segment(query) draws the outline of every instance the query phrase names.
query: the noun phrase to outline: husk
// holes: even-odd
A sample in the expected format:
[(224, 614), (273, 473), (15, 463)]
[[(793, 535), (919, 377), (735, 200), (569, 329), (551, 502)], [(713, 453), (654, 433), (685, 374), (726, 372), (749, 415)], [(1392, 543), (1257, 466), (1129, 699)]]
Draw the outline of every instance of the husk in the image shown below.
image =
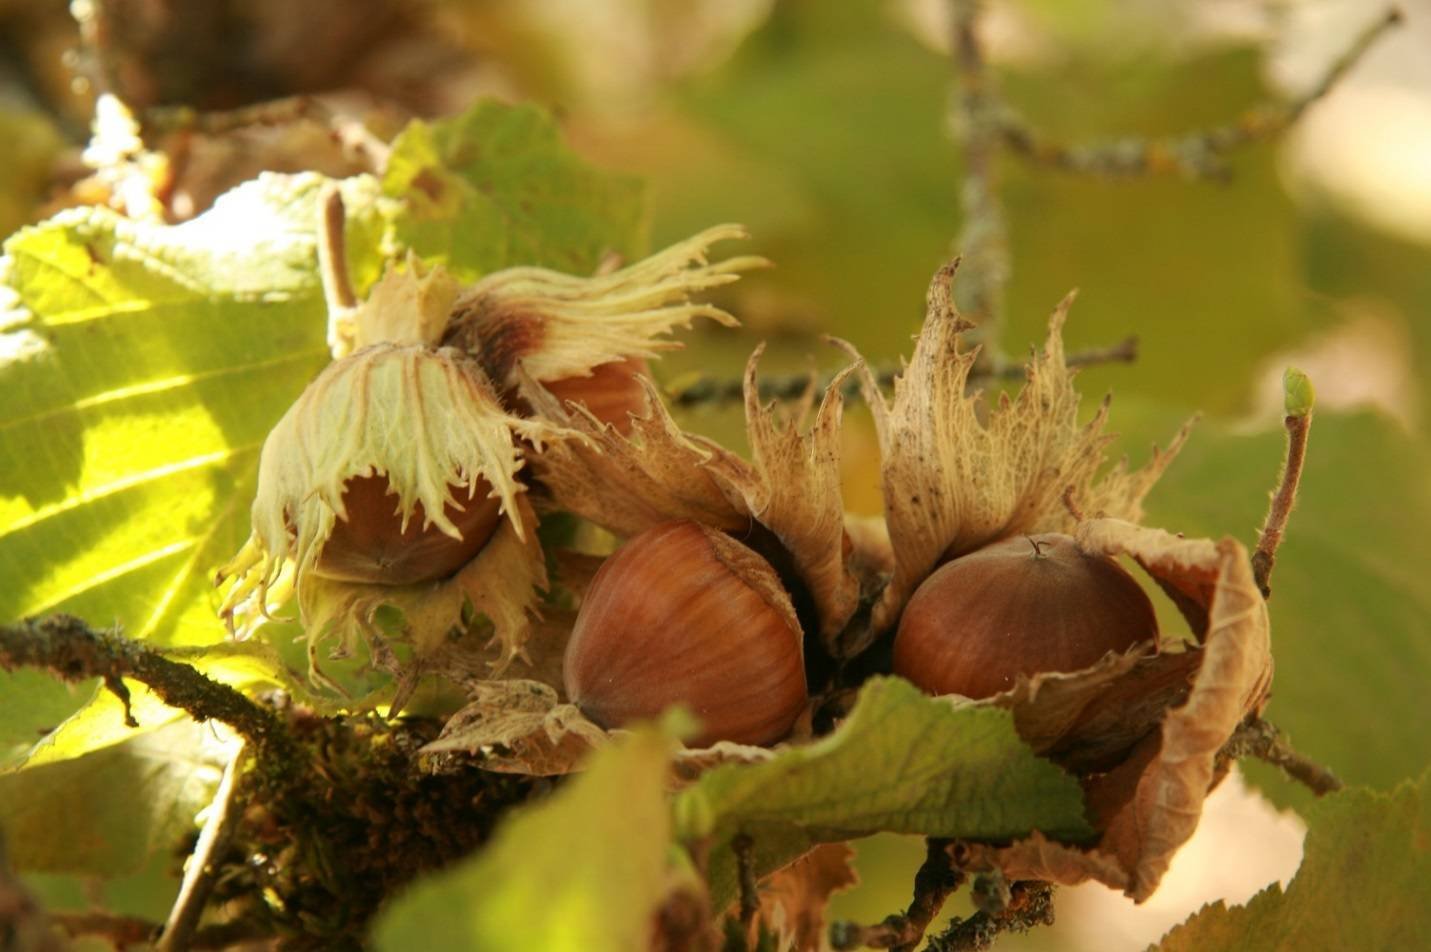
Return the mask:
[(688, 327), (696, 317), (706, 317), (731, 327), (739, 322), (715, 305), (690, 301), (690, 295), (736, 281), (740, 271), (765, 265), (764, 259), (747, 256), (707, 263), (708, 248), (717, 241), (746, 237), (743, 227), (723, 224), (709, 229), (623, 269), (591, 277), (579, 277), (535, 267), (510, 268), (490, 274), (460, 293), (453, 306), (447, 341), (474, 354), (499, 388), (517, 387), (519, 370), (538, 382), (588, 375), (595, 366), (631, 357), (654, 358), (680, 344), (659, 338), (678, 327)]
[[(894, 574), (874, 610), (872, 624), (876, 631), (892, 628), (913, 591), (939, 563), (1014, 534), (1072, 530), (1077, 520), (1064, 501), (1066, 493), (1084, 513), (1136, 520), (1141, 516), (1141, 501), (1181, 446), (1187, 428), (1140, 470), (1131, 472), (1122, 464), (1099, 476), (1110, 437), (1104, 433), (1108, 407), (1106, 399), (1087, 424), (1077, 423), (1079, 397), (1065, 361), (1061, 330), (1074, 296), (1065, 297), (1051, 316), (1045, 347), (1028, 363), (1026, 383), (1013, 400), (1002, 394), (991, 408), (980, 392), (966, 392), (978, 351), (962, 349), (960, 334), (970, 326), (957, 315), (952, 298), (953, 264), (938, 271), (928, 292), (926, 319), (910, 363), (895, 382), (893, 400), (885, 400), (872, 373), (861, 359), (857, 364), (865, 396), (872, 409), (881, 450), (885, 516), (895, 557)], [(848, 343), (836, 342), (857, 358), (857, 352)]]

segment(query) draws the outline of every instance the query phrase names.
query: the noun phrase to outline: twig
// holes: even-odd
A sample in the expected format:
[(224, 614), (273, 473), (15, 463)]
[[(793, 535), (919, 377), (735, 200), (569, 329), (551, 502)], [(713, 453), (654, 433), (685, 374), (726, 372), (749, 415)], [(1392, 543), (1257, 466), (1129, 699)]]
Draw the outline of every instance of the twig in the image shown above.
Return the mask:
[[(679, 381), (667, 388), (672, 406), (686, 409), (703, 406), (722, 406), (743, 401), (742, 380), (737, 378), (720, 379), (706, 376), (700, 376)], [(1071, 368), (1117, 363), (1134, 363), (1138, 356), (1138, 338), (1131, 336), (1111, 346), (1090, 349), (1069, 355), (1065, 364)], [(758, 383), (761, 401), (790, 401), (800, 399), (811, 386), (810, 374), (790, 374), (762, 378)], [(1007, 364), (997, 368), (978, 365), (972, 369), (968, 378), (970, 385), (991, 381), (1018, 380), (1025, 376), (1025, 367), (1018, 364)], [(874, 368), (875, 379), (882, 389), (889, 390), (903, 369), (893, 367)], [(858, 380), (851, 378), (841, 387), (842, 396), (848, 401), (862, 398), (863, 393)], [(818, 381), (816, 392), (823, 392), (835, 378), (831, 374)]]
[(144, 110), (141, 119), (145, 134), (191, 132), (212, 136), (220, 136), (249, 128), (287, 125), (306, 120), (327, 127), (342, 145), (356, 152), (376, 172), (381, 172), (386, 166), (391, 153), (390, 145), (372, 133), (361, 120), (335, 110), (319, 99), (309, 95), (297, 95), (224, 110), (199, 110), (189, 106), (156, 106)]
[(1287, 414), (1284, 418), (1287, 440), (1285, 457), (1277, 489), (1273, 492), (1268, 514), (1251, 560), (1255, 581), (1264, 599), (1271, 597), (1270, 576), (1275, 564), (1276, 551), (1282, 540), (1296, 497), (1304, 464), (1314, 398), (1310, 382), (1304, 373), (1289, 367), (1284, 375)]
[(753, 851), (754, 845), (753, 839), (748, 834), (739, 834), (732, 840), (732, 848), (736, 858), (739, 878), (739, 915), (743, 931), (748, 932), (759, 910), (759, 899)]
[(916, 874), (912, 901), (903, 915), (891, 915), (879, 924), (867, 926), (850, 923), (833, 923), (830, 930), (830, 943), (835, 950), (848, 950), (860, 948), (887, 948), (902, 952), (911, 952), (919, 944), (930, 924), (942, 908), (948, 896), (960, 887), (964, 875), (954, 868), (948, 849), (950, 840), (928, 837), (926, 844), (926, 858)]
[(999, 137), (1008, 148), (1026, 159), (1065, 170), (1105, 178), (1125, 178), (1176, 171), (1192, 178), (1223, 180), (1230, 175), (1224, 156), (1235, 148), (1272, 138), (1294, 125), (1309, 107), (1327, 95), (1384, 33), (1404, 20), (1401, 11), (1393, 6), (1356, 36), (1347, 49), (1339, 56), (1310, 90), (1287, 103), (1263, 105), (1248, 110), (1229, 123), (1210, 129), (1155, 139), (1129, 138), (1109, 143), (1066, 145), (1049, 141), (1006, 108), (997, 117)]
[(236, 779), (248, 749), (242, 743), (227, 765), (211, 804), (210, 810), (186, 869), (180, 889), (157, 944), (157, 952), (178, 952), (190, 948), (192, 939), (213, 888), (218, 868), (218, 859), (226, 850), (240, 814), (233, 808), (237, 786)]
[(158, 923), (137, 917), (117, 915), (101, 912), (50, 912), (49, 919), (70, 937), (91, 936), (102, 937), (115, 947), (121, 949), (150, 942), (159, 928)]
[(1289, 777), (1302, 784), (1319, 797), (1342, 789), (1343, 784), (1332, 771), (1296, 752), (1282, 738), (1278, 729), (1270, 723), (1254, 715), (1248, 718), (1235, 732), (1219, 753), (1221, 758), (1236, 759), (1251, 756), (1281, 768)]
[(1000, 107), (984, 57), (977, 29), (984, 5), (983, 0), (950, 0), (952, 16), (951, 46), (956, 78), (952, 123), (960, 142), (964, 169), (961, 190), (962, 228), (956, 244), (964, 265), (962, 279), (955, 291), (958, 309), (979, 327), (979, 338), (985, 345), (980, 361), (1000, 368), (1003, 358), (998, 346), (1004, 290), (1011, 272), (1006, 223), (997, 188), (996, 160), (1000, 146)]
[(196, 720), (218, 720), (228, 725), (254, 745), (256, 752), (291, 766), (299, 757), (291, 735), (277, 716), (228, 686), (214, 681), (192, 667), (170, 660), (152, 649), (112, 633), (91, 630), (82, 620), (60, 614), (0, 627), (0, 669), (11, 670), (22, 667), (47, 669), (65, 681), (78, 682), (99, 676), (124, 704), (127, 723), (137, 726), (129, 710), (129, 694), (121, 679), (131, 678), (147, 685), (165, 703), (188, 712)]
[(980, 911), (966, 919), (954, 920), (944, 932), (930, 940), (926, 948), (930, 952), (977, 952), (988, 949), (999, 934), (1010, 931), (1025, 932), (1037, 926), (1052, 925), (1054, 921), (1053, 885), (1035, 880), (1013, 883), (1009, 888), (1009, 901), (1001, 911), (994, 913)]
[(357, 307), (358, 301), (351, 282), (347, 261), (345, 229), (346, 212), (341, 193), (335, 183), (329, 183), (320, 191), (319, 202), (318, 255), (321, 281), (330, 315)]

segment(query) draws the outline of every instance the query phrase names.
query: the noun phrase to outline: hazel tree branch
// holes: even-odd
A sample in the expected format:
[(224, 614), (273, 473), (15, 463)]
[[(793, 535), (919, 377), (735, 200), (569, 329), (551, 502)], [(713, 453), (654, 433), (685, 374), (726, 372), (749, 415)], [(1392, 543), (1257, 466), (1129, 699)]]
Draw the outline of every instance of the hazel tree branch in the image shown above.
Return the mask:
[(1331, 770), (1298, 753), (1282, 738), (1278, 728), (1254, 714), (1241, 724), (1219, 753), (1220, 758), (1235, 759), (1254, 757), (1278, 767), (1294, 780), (1302, 784), (1319, 797), (1343, 789), (1343, 783)]
[(945, 931), (930, 939), (926, 949), (930, 952), (981, 952), (990, 948), (997, 937), (1004, 932), (1026, 932), (1038, 926), (1052, 925), (1054, 921), (1053, 896), (1054, 888), (1052, 884), (1039, 881), (1014, 882), (1009, 888), (1009, 900), (999, 911), (980, 911), (965, 919), (954, 919)]
[(961, 280), (955, 290), (957, 307), (978, 326), (977, 335), (985, 346), (980, 362), (1002, 367), (1002, 354), (998, 346), (1004, 291), (1012, 271), (1006, 221), (998, 192), (997, 160), (1001, 145), (1000, 128), (1001, 107), (987, 64), (978, 32), (985, 0), (950, 0), (952, 17), (951, 47), (955, 78), (951, 120), (960, 146), (963, 169), (960, 196), (962, 223), (956, 249), (963, 261)]
[(1404, 20), (1401, 11), (1393, 6), (1366, 27), (1308, 91), (1288, 102), (1256, 106), (1224, 125), (1174, 136), (1147, 139), (1132, 137), (1112, 142), (1077, 145), (1062, 144), (1047, 139), (1004, 106), (997, 117), (999, 139), (1012, 152), (1028, 160), (1067, 171), (1112, 179), (1176, 172), (1195, 179), (1225, 180), (1230, 176), (1225, 156), (1234, 149), (1275, 137), (1293, 126), (1312, 105), (1324, 98), (1386, 32)]
[(861, 948), (880, 948), (893, 949), (897, 952), (913, 952), (923, 938), (931, 922), (938, 915), (949, 895), (958, 889), (964, 878), (963, 873), (954, 868), (948, 848), (951, 840), (929, 837), (926, 842), (926, 858), (915, 876), (913, 898), (905, 913), (888, 916), (883, 922), (869, 926), (837, 922), (830, 926), (830, 943), (835, 950), (849, 950)]
[[(696, 376), (668, 385), (667, 392), (672, 406), (685, 409), (707, 406), (723, 406), (743, 401), (743, 379)], [(1136, 362), (1138, 355), (1138, 337), (1130, 336), (1112, 345), (1085, 350), (1069, 355), (1065, 364), (1071, 368)], [(763, 377), (757, 383), (761, 401), (793, 401), (803, 396), (812, 387), (812, 376), (807, 373)], [(1018, 364), (1007, 364), (1001, 367), (975, 366), (970, 372), (969, 383), (975, 384), (994, 381), (1019, 380), (1025, 376), (1025, 368)], [(903, 369), (895, 367), (877, 367), (874, 372), (878, 385), (885, 390), (890, 390)], [(842, 396), (848, 401), (861, 399), (863, 395), (858, 379), (850, 378), (842, 387)], [(815, 392), (822, 393), (834, 379), (832, 374), (814, 381)]]
[(216, 720), (227, 724), (254, 746), (255, 752), (290, 766), (298, 760), (297, 747), (283, 722), (273, 713), (227, 685), (212, 680), (195, 668), (169, 659), (153, 649), (111, 632), (97, 631), (72, 616), (61, 614), (0, 626), (0, 669), (11, 671), (23, 667), (43, 669), (66, 681), (77, 682), (99, 677), (124, 705), (126, 721), (132, 727), (138, 726), (129, 709), (129, 692), (122, 679), (129, 678), (145, 684), (167, 705), (184, 710), (197, 721)]

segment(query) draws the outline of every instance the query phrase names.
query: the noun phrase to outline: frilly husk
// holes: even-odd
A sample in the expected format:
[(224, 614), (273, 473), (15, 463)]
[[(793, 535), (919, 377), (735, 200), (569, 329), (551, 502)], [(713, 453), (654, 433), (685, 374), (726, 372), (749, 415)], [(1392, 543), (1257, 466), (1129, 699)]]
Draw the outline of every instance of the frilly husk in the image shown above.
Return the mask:
[(1078, 395), (1064, 357), (1061, 329), (1074, 296), (1067, 296), (1052, 313), (1045, 347), (1028, 363), (1026, 384), (1012, 401), (1005, 395), (988, 408), (982, 394), (965, 392), (978, 350), (962, 350), (960, 334), (970, 326), (954, 310), (951, 286), (954, 264), (938, 271), (928, 291), (926, 319), (910, 363), (895, 383), (893, 400), (883, 398), (874, 376), (850, 344), (835, 342), (856, 358), (865, 397), (873, 411), (881, 452), (885, 515), (895, 556), (894, 573), (873, 613), (872, 626), (877, 632), (893, 626), (912, 592), (942, 559), (956, 557), (1013, 534), (1070, 531), (1077, 521), (1063, 500), (1067, 492), (1085, 513), (1137, 520), (1141, 515), (1141, 502), (1183, 443), (1186, 428), (1142, 469), (1130, 473), (1123, 462), (1099, 478), (1110, 437), (1102, 432), (1107, 418), (1107, 400), (1085, 426), (1077, 422)]
[(461, 292), (454, 305), (446, 341), (475, 355), (498, 387), (516, 387), (519, 366), (536, 382), (583, 376), (599, 365), (631, 357), (654, 358), (680, 344), (658, 339), (678, 327), (688, 327), (696, 317), (706, 317), (731, 327), (739, 322), (715, 305), (689, 301), (689, 295), (737, 281), (740, 271), (766, 265), (765, 259), (746, 255), (708, 264), (708, 248), (717, 241), (747, 237), (740, 225), (715, 226), (619, 271), (591, 277), (579, 277), (535, 267), (518, 267), (495, 272)]
[[(449, 636), (465, 628), (469, 610), (490, 620), (495, 659), (486, 663), (497, 674), (522, 655), (541, 591), (547, 587), (545, 560), (534, 530), (536, 519), (525, 496), (518, 496), (511, 519), (505, 520), (473, 559), (446, 580), (404, 586), (352, 583), (311, 575), (298, 586), (299, 605), (307, 634), (310, 668), (314, 680), (323, 681), (318, 650), (324, 642), (336, 642), (331, 657), (347, 657), (361, 640), (373, 648), (373, 664), (400, 677), (395, 707), (399, 707), (423, 674), (435, 672), (451, 678), (456, 673), (440, 653)], [(402, 664), (383, 647), (392, 633), (383, 630), (378, 611), (386, 606), (401, 611), (402, 629), (398, 636), (415, 647), (414, 658)]]
[[(1191, 540), (1114, 519), (1096, 519), (1079, 526), (1075, 537), (1083, 550), (1096, 555), (1135, 557), (1157, 580), (1187, 592), (1207, 621), (1198, 633), (1202, 645), (1177, 663), (1198, 662), (1184, 703), (1168, 711), (1159, 728), (1141, 740), (1117, 767), (1088, 781), (1087, 795), (1101, 838), (1087, 850), (1053, 843), (1038, 834), (1005, 848), (970, 846), (970, 863), (1000, 867), (1009, 879), (1038, 879), (1070, 885), (1093, 879), (1122, 890), (1139, 902), (1152, 894), (1174, 854), (1195, 830), (1205, 797), (1217, 778), (1217, 755), (1246, 716), (1260, 711), (1269, 693), (1272, 671), (1268, 618), (1264, 601), (1256, 587), (1246, 549), (1235, 540)], [(1107, 663), (1122, 667), (1126, 659)]]
[(763, 348), (756, 348), (747, 365), (744, 382), (748, 432), (753, 460), (749, 463), (713, 442), (681, 431), (648, 381), (649, 414), (632, 420), (632, 432), (625, 437), (578, 406), (569, 408), (526, 379), (521, 390), (540, 415), (581, 433), (589, 439), (550, 445), (533, 459), (533, 469), (556, 505), (621, 535), (632, 535), (667, 521), (688, 520), (738, 535), (758, 522), (778, 539), (816, 605), (821, 634), (829, 640), (839, 633), (856, 609), (860, 584), (849, 568), (840, 481), (840, 425), (843, 411), (842, 374), (826, 389), (808, 432), (802, 425), (815, 403), (812, 389), (785, 420), (775, 405), (760, 406), (755, 375)]
[[(377, 344), (326, 367), (270, 433), (262, 450), (250, 540), (218, 574), (218, 581), (234, 580), (219, 611), (239, 636), (250, 634), (290, 592), (296, 592), (312, 651), (321, 640), (337, 637), (341, 650), (349, 649), (357, 636), (371, 630), (373, 613), (383, 602), (401, 607), (420, 647), (447, 632), (466, 600), (493, 621), (506, 658), (514, 657), (521, 644), (533, 586), (545, 583), (542, 555), (532, 532), (535, 522), (516, 476), (524, 462), (516, 444), (517, 436), (536, 442), (569, 435), (548, 423), (511, 416), (500, 406), (475, 364), (453, 349), (430, 350), (418, 345)], [(321, 579), (314, 570), (337, 519), (346, 517), (342, 498), (346, 480), (375, 473), (386, 473), (405, 526), (420, 502), (427, 521), (455, 539), (462, 536), (444, 510), (470, 501), (480, 480), (486, 480), (507, 518), (478, 556), (448, 581), (411, 586), (362, 585)]]
[(425, 267), (410, 251), (404, 263), (389, 262), (379, 280), (374, 284), (365, 300), (352, 308), (330, 308), (328, 338), (331, 353), (336, 360), (375, 344), (415, 344), (435, 348), (445, 332), (452, 309), (460, 289), (459, 283), (440, 266)]

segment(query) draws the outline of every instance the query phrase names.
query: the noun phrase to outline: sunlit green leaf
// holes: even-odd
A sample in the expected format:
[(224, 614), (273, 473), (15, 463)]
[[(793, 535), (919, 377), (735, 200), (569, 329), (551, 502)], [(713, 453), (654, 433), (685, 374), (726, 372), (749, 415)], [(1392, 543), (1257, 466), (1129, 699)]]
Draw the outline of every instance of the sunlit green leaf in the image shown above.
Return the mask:
[(549, 952), (624, 952), (645, 947), (653, 914), (664, 893), (668, 875), (669, 815), (664, 789), (672, 743), (665, 734), (646, 728), (593, 756), (589, 768), (543, 803), (511, 817), (482, 851), (454, 868), (425, 879), (395, 901), (375, 926), (375, 947), (396, 952), (417, 949), (540, 949)]
[(232, 745), (216, 741), (213, 727), (184, 721), (78, 758), (0, 776), (0, 828), (12, 864), (21, 871), (114, 875), (139, 870), (156, 850), (177, 848), (182, 834), (196, 830), (195, 815), (211, 798)]
[(1228, 908), (1220, 902), (1208, 906), (1166, 936), (1159, 947), (1164, 952), (1232, 952), (1239, 949), (1272, 952), (1312, 949), (1422, 949), (1431, 947), (1431, 905), (1426, 902), (1426, 886), (1431, 877), (1431, 773), (1423, 773), (1418, 783), (1405, 782), (1388, 795), (1352, 788), (1319, 801), (1307, 811), (1308, 831), (1302, 865), (1285, 891), (1275, 882), (1242, 906)]
[(1020, 740), (1006, 711), (954, 705), (949, 699), (931, 699), (903, 679), (882, 677), (867, 681), (852, 712), (833, 733), (813, 743), (784, 750), (768, 762), (715, 768), (678, 796), (678, 832), (684, 839), (711, 841), (718, 849), (711, 854), (710, 876), (717, 903), (730, 900), (733, 874), (728, 842), (740, 832), (753, 837), (757, 867), (774, 868), (817, 841), (848, 838), (883, 831), (978, 839), (1008, 839), (1038, 830), (1056, 838), (1077, 839), (1091, 834), (1077, 782), (1051, 764), (1036, 757)]

